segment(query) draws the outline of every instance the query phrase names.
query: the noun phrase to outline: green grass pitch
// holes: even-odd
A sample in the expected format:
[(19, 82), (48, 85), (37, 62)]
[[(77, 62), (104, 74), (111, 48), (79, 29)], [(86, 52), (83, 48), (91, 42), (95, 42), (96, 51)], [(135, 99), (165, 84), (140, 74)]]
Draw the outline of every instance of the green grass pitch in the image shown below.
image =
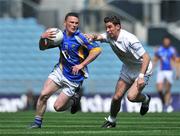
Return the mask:
[(180, 136), (180, 113), (148, 113), (143, 117), (136, 113), (118, 113), (117, 127), (109, 129), (100, 128), (100, 127), (104, 121), (104, 117), (108, 115), (108, 113), (82, 113), (80, 112), (76, 114), (72, 115), (68, 112), (60, 113), (52, 113), (46, 112), (43, 122), (43, 127), (40, 129), (36, 129), (30, 130), (26, 128), (33, 120), (34, 112), (18, 112), (16, 113), (0, 113), (0, 136), (6, 136), (10, 135), (19, 136), (32, 136), (36, 135), (40, 136), (52, 136), (50, 135), (57, 136), (150, 136), (148, 135), (155, 136)]

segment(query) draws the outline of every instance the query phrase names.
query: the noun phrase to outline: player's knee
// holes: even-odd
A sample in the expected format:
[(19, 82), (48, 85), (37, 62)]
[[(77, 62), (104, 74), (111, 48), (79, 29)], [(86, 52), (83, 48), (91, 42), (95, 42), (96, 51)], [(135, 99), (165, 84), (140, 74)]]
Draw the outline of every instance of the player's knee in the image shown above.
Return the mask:
[(136, 101), (136, 95), (130, 94), (129, 93), (127, 97), (128, 99), (128, 100), (132, 102)]
[(47, 101), (49, 97), (49, 95), (45, 94), (41, 94), (40, 96), (40, 100), (43, 102), (47, 102)]
[(54, 105), (55, 112), (56, 111), (60, 111), (61, 107), (57, 105)]
[(113, 101), (121, 101), (121, 100), (123, 96), (119, 94), (115, 94), (113, 97)]
[(60, 105), (55, 103), (54, 106), (55, 111), (60, 112), (60, 111), (64, 111), (64, 110), (63, 106)]

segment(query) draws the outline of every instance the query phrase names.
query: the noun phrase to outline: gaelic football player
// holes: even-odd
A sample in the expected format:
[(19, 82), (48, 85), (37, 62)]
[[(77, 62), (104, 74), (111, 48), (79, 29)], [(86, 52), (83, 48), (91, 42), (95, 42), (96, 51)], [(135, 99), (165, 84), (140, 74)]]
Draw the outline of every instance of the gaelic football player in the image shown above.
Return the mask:
[[(44, 86), (41, 92), (37, 102), (36, 113), (34, 121), (29, 128), (41, 128), (43, 118), (46, 108), (47, 101), (50, 96), (60, 89), (62, 90), (56, 100), (54, 104), (54, 109), (57, 111), (63, 111), (71, 107), (71, 112), (72, 114), (76, 113), (78, 109), (77, 110), (80, 100), (80, 95), (78, 91), (82, 84), (84, 79), (88, 77), (87, 65), (95, 59), (101, 52), (100, 47), (94, 42), (89, 42), (85, 36), (81, 32), (78, 28), (79, 24), (79, 18), (77, 13), (71, 13), (66, 14), (64, 23), (65, 29), (63, 33), (63, 39), (62, 43), (57, 46), (59, 48), (60, 56), (59, 62), (55, 66), (53, 71), (49, 74), (48, 78), (44, 84)], [(53, 45), (53, 41), (47, 39), (55, 37), (54, 32), (47, 31), (42, 34), (40, 41), (40, 49), (44, 50), (45, 49), (57, 47)]]
[(176, 63), (175, 62), (176, 58), (176, 52), (174, 48), (175, 47), (172, 47), (170, 38), (166, 36), (166, 37), (163, 38), (163, 44), (159, 47), (155, 53), (154, 62), (154, 66), (159, 60), (160, 64), (160, 67), (157, 74), (157, 80), (156, 82), (157, 90), (162, 101), (163, 105), (163, 111), (167, 112), (171, 112), (173, 111), (173, 107), (171, 105), (172, 100), (171, 95), (171, 87), (173, 83), (173, 67), (172, 62)]
[(145, 115), (149, 109), (150, 97), (149, 95), (142, 93), (143, 89), (147, 84), (152, 72), (152, 64), (149, 56), (136, 36), (123, 29), (121, 29), (121, 25), (120, 20), (117, 16), (109, 16), (104, 18), (104, 21), (106, 29), (106, 33), (100, 34), (87, 34), (87, 37), (92, 40), (98, 40), (100, 41), (109, 43), (111, 47), (114, 52), (123, 63), (123, 65), (119, 76), (119, 80), (117, 82), (115, 93), (112, 99), (109, 117), (106, 120), (102, 127), (107, 128), (111, 128), (116, 126), (116, 118), (118, 113), (120, 109), (121, 101), (126, 92), (128, 91), (128, 93), (127, 97), (129, 101), (134, 102), (141, 102), (142, 104), (140, 109), (140, 113), (141, 115)]

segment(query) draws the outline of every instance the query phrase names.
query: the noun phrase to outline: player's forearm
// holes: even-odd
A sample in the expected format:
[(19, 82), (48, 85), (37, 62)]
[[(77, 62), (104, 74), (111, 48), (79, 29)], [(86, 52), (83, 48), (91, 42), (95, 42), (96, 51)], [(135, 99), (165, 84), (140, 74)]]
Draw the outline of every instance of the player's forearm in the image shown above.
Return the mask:
[(39, 43), (39, 48), (40, 50), (44, 50), (52, 48), (59, 47), (54, 45), (53, 46), (53, 41), (50, 40), (46, 38), (40, 38)]
[(143, 60), (141, 68), (140, 73), (145, 74), (147, 69), (150, 62), (150, 58), (148, 54), (146, 53), (144, 53), (142, 57)]
[(92, 49), (89, 53), (88, 57), (80, 64), (84, 66), (82, 67), (84, 67), (90, 63), (95, 59), (96, 59), (96, 58), (101, 52), (101, 48), (97, 47), (97, 48)]
[(88, 35), (86, 36), (92, 40), (97, 41), (104, 41), (104, 39), (101, 34), (90, 34), (92, 35)]

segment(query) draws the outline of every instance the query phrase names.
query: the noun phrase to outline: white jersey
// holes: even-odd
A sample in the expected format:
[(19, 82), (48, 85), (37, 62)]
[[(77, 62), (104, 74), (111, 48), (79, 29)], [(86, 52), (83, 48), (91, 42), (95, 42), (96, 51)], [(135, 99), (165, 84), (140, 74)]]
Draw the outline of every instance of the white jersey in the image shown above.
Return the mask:
[[(126, 66), (131, 68), (138, 67), (140, 68), (142, 63), (142, 59), (141, 57), (145, 52), (145, 50), (140, 42), (135, 35), (134, 35), (130, 33), (125, 30), (121, 29), (117, 40), (110, 39), (107, 35), (107, 33), (105, 33), (101, 34), (105, 41), (106, 42), (110, 43), (112, 49), (118, 57)], [(151, 67), (152, 67), (151, 61), (150, 63)]]

